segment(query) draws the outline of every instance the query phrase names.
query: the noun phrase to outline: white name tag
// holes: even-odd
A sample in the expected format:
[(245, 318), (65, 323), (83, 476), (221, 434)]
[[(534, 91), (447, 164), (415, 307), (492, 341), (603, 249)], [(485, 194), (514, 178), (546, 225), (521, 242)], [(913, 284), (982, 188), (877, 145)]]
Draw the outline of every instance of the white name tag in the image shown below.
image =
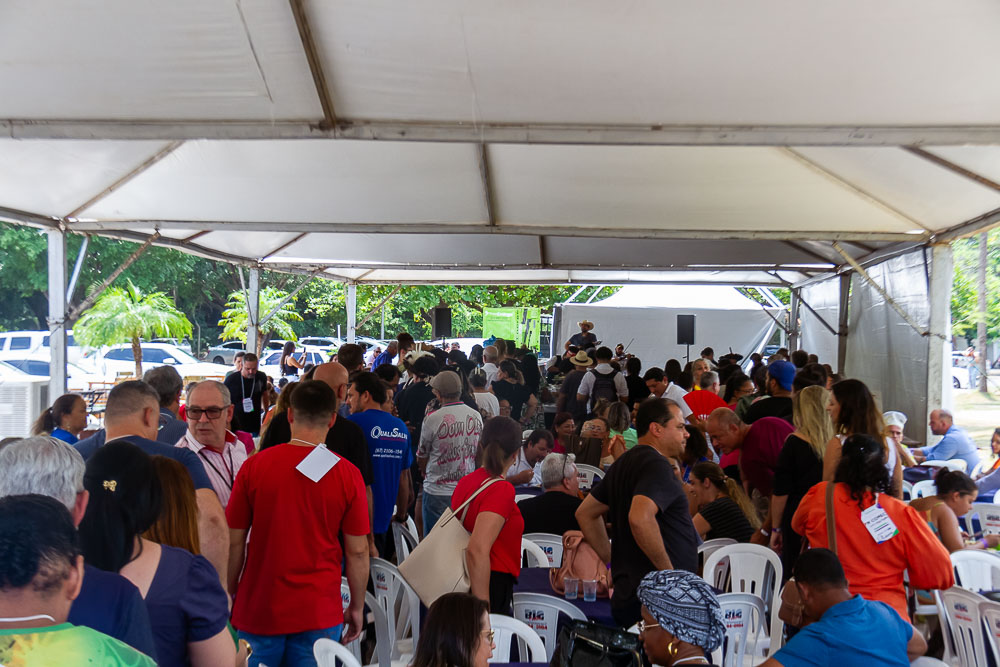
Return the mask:
[(340, 457), (323, 446), (315, 446), (312, 450), (296, 467), (297, 470), (314, 482), (318, 482), (340, 461)]
[(242, 409), (244, 413), (252, 413), (254, 409), (253, 406), (252, 398), (244, 398), (242, 401)]
[(882, 507), (878, 504), (878, 494), (876, 494), (875, 500), (875, 504), (861, 512), (861, 518), (866, 528), (878, 545), (884, 543), (899, 533), (898, 529)]

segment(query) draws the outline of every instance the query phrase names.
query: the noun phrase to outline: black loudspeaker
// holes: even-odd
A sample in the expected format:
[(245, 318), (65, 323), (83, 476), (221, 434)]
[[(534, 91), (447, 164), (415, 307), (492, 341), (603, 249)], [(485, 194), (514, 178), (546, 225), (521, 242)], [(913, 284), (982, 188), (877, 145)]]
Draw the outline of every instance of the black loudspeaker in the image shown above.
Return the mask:
[(447, 307), (436, 307), (433, 312), (432, 333), (432, 339), (448, 338), (452, 336), (452, 316), (451, 309)]
[(677, 345), (695, 345), (695, 315), (677, 315)]

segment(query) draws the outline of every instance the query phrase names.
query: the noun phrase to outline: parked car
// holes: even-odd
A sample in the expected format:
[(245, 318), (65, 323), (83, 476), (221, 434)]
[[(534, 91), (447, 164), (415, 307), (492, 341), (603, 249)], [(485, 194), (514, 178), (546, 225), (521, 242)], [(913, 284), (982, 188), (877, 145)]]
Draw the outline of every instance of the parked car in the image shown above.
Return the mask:
[(175, 338), (153, 338), (150, 342), (171, 344), (176, 346), (192, 355), (193, 353), (190, 341), (185, 342)]
[(8, 363), (0, 360), (0, 381), (10, 379), (18, 379), (27, 377), (27, 374)]
[[(16, 352), (0, 353), (0, 360), (9, 365), (31, 376), (48, 378), (50, 374), (50, 355), (48, 351), (42, 352), (24, 353)], [(91, 389), (91, 383), (106, 382), (110, 379), (102, 374), (95, 373), (67, 360), (66, 368), (67, 372), (67, 388), (71, 391), (85, 391)]]
[[(173, 365), (182, 377), (198, 376), (211, 377), (223, 377), (231, 368), (225, 365), (201, 362), (185, 351), (173, 345), (161, 343), (141, 343), (143, 373), (148, 369), (164, 365)], [(131, 344), (123, 344), (101, 349), (93, 355), (93, 365), (97, 373), (114, 377), (120, 374), (135, 374), (135, 363)]]
[(307, 348), (316, 348), (327, 353), (335, 352), (345, 341), (335, 337), (304, 337), (299, 339), (298, 344)]
[(237, 340), (235, 341), (227, 341), (217, 346), (213, 346), (208, 349), (206, 358), (212, 363), (217, 364), (232, 365), (237, 352), (245, 351), (245, 344)]
[[(50, 331), (11, 331), (0, 333), (0, 353), (11, 352), (34, 352), (39, 351), (48, 352), (50, 337)], [(84, 350), (76, 345), (72, 330), (68, 330), (67, 335), (67, 357), (70, 361), (77, 362), (84, 356)]]
[[(263, 372), (275, 381), (282, 377), (279, 366), (279, 361), (282, 355), (282, 351), (273, 351), (266, 353), (257, 369)], [(304, 361), (304, 365), (312, 364), (317, 365), (328, 361), (327, 356), (318, 349), (311, 349), (307, 348), (305, 351), (306, 357)], [(297, 350), (295, 354), (297, 359), (303, 352)]]

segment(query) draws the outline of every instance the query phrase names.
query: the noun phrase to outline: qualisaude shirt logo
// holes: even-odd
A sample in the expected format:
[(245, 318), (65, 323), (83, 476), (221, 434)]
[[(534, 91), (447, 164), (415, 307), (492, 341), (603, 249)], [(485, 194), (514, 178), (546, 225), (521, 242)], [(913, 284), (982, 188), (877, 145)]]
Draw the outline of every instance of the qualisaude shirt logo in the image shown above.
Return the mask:
[(375, 425), (371, 431), (371, 438), (376, 440), (380, 439), (397, 440), (404, 441), (407, 436), (406, 432), (402, 430), (397, 426), (394, 426), (391, 431), (384, 431), (379, 425)]

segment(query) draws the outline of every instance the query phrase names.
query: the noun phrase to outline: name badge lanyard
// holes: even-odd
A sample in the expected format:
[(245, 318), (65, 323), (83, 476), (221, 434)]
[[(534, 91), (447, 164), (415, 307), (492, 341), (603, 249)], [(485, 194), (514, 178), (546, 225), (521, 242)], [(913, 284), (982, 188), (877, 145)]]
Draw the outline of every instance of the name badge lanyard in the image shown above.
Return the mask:
[(232, 450), (229, 451), (230, 457), (230, 464), (227, 468), (225, 464), (225, 456), (220, 453), (220, 457), (222, 460), (223, 466), (226, 470), (229, 479), (227, 482), (226, 478), (218, 468), (211, 462), (201, 449), (198, 453), (207, 465), (208, 465), (213, 469), (231, 492), (233, 486), (235, 477), (234, 468), (235, 468), (233, 459)]
[(250, 399), (246, 397), (245, 386), (243, 375), (240, 376), (241, 384), (241, 391), (243, 412), (248, 414), (254, 412), (254, 409), (252, 401), (255, 385), (255, 378), (251, 378), (251, 392)]

